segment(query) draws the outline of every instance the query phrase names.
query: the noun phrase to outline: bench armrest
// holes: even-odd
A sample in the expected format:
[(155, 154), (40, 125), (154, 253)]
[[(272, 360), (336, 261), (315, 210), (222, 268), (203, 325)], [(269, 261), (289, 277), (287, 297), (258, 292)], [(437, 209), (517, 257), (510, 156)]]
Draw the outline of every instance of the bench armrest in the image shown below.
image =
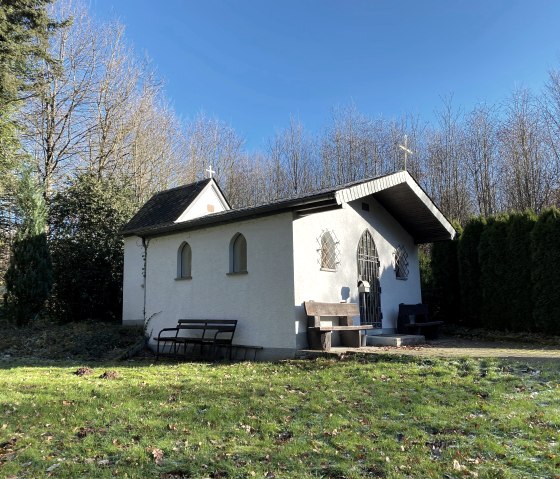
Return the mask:
[[(161, 330), (160, 330), (156, 339), (159, 341), (163, 339), (163, 340), (171, 338), (177, 338), (179, 330), (179, 328), (165, 328)], [(170, 331), (175, 331), (175, 336), (167, 336), (161, 337), (161, 334), (164, 332), (168, 332)]]
[(231, 330), (224, 330), (226, 331), (220, 330), (216, 331), (213, 338), (215, 342), (218, 340), (218, 335), (223, 334), (230, 334), (230, 337), (222, 339), (223, 340), (221, 341), (226, 340), (230, 342), (233, 340), (234, 332), (235, 334), (235, 329)]

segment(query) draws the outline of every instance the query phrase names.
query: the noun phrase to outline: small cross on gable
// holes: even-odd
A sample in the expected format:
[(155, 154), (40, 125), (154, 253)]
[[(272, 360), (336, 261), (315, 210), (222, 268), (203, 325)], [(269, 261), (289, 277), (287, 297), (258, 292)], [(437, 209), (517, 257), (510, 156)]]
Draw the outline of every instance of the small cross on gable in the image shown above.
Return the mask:
[(217, 171), (212, 170), (212, 166), (211, 165), (205, 170), (208, 174), (208, 176), (211, 180), (213, 178), (213, 174), (217, 173), (215, 172)]
[(413, 154), (413, 150), (412, 152), (408, 147), (408, 139), (407, 135), (404, 135), (404, 145), (398, 145), (400, 149), (404, 150), (404, 170), (408, 169), (407, 168), (407, 164), (408, 154)]

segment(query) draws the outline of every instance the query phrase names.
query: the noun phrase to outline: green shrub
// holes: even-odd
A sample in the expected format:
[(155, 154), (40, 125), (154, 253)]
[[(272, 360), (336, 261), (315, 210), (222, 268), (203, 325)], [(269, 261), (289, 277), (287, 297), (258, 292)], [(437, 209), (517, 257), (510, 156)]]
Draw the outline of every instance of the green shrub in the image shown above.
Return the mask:
[(421, 287), (423, 302), (429, 302), (424, 298), (431, 295), (431, 291), (433, 287), (433, 283), (431, 263), (431, 250), (429, 249), (429, 245), (421, 245), (418, 252), (419, 258), (420, 277), (421, 283)]
[(501, 281), (508, 297), (505, 313), (509, 321), (508, 329), (515, 331), (535, 331), (536, 329), (533, 319), (533, 306), (531, 274), (532, 268), (531, 234), (538, 217), (532, 212), (511, 214), (508, 224), (506, 247), (507, 253), (507, 271)]
[(98, 179), (91, 174), (83, 174), (75, 179), (71, 186), (57, 194), (51, 205), (51, 239), (50, 244), (53, 263), (53, 294), (50, 302), (52, 311), (60, 321), (69, 321), (91, 319), (111, 320), (120, 318), (122, 298), (123, 243), (119, 231), (132, 214), (133, 205), (129, 191), (113, 180)]
[(481, 233), (479, 245), (480, 289), (481, 304), (480, 309), (482, 326), (489, 329), (496, 329), (500, 330), (507, 329), (509, 322), (507, 315), (509, 297), (504, 279), (508, 273), (510, 260), (506, 246), (506, 242), (508, 227), (508, 216), (500, 214), (500, 216), (488, 218), (487, 222)]
[(551, 208), (540, 215), (531, 234), (532, 256), (532, 270), (531, 275), (534, 306), (533, 313), (534, 324), (538, 331), (553, 334), (560, 334), (560, 211), (556, 208)]
[(464, 325), (468, 327), (481, 327), (480, 307), (481, 303), (480, 284), (480, 272), (478, 248), (480, 239), (486, 220), (482, 217), (477, 217), (469, 220), (465, 226), (459, 241), (457, 248), (460, 291), (462, 310), (461, 318)]

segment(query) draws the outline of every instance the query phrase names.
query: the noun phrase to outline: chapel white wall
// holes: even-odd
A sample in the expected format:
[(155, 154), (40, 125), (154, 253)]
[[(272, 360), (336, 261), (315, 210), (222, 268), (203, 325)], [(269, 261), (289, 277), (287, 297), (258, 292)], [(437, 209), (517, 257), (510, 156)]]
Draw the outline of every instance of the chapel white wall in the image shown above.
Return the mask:
[[(398, 313), (398, 306), (401, 302), (415, 304), (421, 302), (421, 294), (418, 249), (412, 238), (392, 216), (372, 196), (342, 205), (343, 208), (302, 217), (294, 220), (293, 232), (294, 238), (294, 302), (297, 309), (296, 325), (298, 349), (307, 345), (306, 332), (307, 320), (303, 307), (303, 302), (309, 300), (331, 302), (347, 301), (358, 303), (357, 276), (357, 246), (363, 232), (367, 229), (371, 232), (379, 255), (380, 265), (381, 304), (383, 316), (382, 324), (383, 332), (394, 332)], [(340, 255), (340, 262), (335, 272), (320, 271), (320, 245), (318, 241), (323, 231), (328, 229), (334, 232), (339, 241)], [(404, 246), (408, 254), (409, 275), (406, 281), (396, 279), (393, 263), (395, 249), (399, 244)], [(362, 202), (367, 202), (370, 206), (370, 212), (362, 210)], [(359, 317), (354, 320), (358, 325)]]
[[(146, 288), (146, 317), (154, 315), (148, 327), (152, 337), (163, 328), (174, 326), (179, 318), (202, 319), (238, 319), (239, 323), (235, 334), (234, 343), (254, 345), (295, 351), (293, 289), (292, 232), (292, 213), (277, 215), (159, 237), (151, 238), (148, 249)], [(247, 239), (247, 274), (229, 276), (229, 246), (231, 238), (240, 231)], [(192, 279), (177, 280), (177, 252), (183, 241), (187, 241), (192, 248)]]

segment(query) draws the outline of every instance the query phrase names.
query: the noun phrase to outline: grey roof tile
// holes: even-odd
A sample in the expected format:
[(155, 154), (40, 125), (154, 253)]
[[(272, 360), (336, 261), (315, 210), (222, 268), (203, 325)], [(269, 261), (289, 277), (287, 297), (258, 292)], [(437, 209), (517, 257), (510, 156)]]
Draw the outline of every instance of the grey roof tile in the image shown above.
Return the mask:
[(179, 217), (211, 180), (207, 179), (196, 182), (157, 193), (144, 204), (141, 208), (123, 228), (122, 232), (139, 230), (152, 227), (163, 224), (170, 224), (177, 220)]

